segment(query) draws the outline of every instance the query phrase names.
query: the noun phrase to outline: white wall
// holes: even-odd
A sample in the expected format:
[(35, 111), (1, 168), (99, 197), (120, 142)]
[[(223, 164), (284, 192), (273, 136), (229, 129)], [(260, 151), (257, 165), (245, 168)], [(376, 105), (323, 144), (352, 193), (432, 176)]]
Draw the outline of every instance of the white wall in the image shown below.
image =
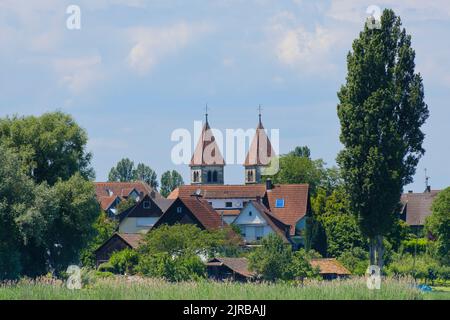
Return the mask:
[[(211, 203), (213, 208), (216, 209), (242, 209), (243, 207), (243, 203), (244, 201), (255, 200), (254, 198), (247, 198), (241, 199), (243, 198), (235, 199), (237, 198), (223, 199), (210, 199), (206, 198), (205, 200)], [(226, 202), (232, 202), (232, 207), (226, 207)]]
[(158, 217), (153, 217), (137, 218), (129, 217), (127, 218), (126, 218), (120, 223), (119, 228), (119, 233), (144, 233), (151, 229), (151, 227), (155, 224), (158, 219)]
[(251, 243), (257, 241), (257, 230), (261, 231), (260, 232), (260, 236), (264, 237), (271, 233), (275, 232), (274, 231), (258, 211), (250, 204), (243, 209), (240, 214), (235, 220), (233, 224), (237, 225), (244, 231), (245, 229), (245, 236), (244, 238), (246, 242)]

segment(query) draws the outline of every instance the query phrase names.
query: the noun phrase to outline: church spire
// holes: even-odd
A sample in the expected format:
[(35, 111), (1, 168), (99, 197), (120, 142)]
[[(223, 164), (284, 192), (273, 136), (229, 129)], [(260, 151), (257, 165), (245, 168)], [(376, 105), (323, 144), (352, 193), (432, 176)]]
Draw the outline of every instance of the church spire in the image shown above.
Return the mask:
[(261, 115), (261, 111), (262, 109), (260, 104), (258, 108), (259, 114), (259, 121), (258, 128), (262, 127)]
[(206, 102), (205, 113), (205, 122), (208, 123), (208, 105)]

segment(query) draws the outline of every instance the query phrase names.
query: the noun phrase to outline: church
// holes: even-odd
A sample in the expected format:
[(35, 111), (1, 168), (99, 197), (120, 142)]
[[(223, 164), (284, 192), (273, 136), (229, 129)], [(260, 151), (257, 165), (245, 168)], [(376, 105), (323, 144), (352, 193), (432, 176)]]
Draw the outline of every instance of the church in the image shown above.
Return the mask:
[[(202, 129), (198, 143), (196, 147), (190, 163), (191, 175), (191, 185), (224, 185), (224, 172), (225, 162), (211, 129), (208, 119), (207, 112), (205, 116), (206, 120)], [(272, 158), (276, 156), (271, 143), (266, 133), (261, 120), (261, 113), (259, 113), (259, 120), (254, 137), (251, 142), (250, 147), (245, 159), (244, 165), (245, 185), (261, 183), (263, 170), (269, 166)]]

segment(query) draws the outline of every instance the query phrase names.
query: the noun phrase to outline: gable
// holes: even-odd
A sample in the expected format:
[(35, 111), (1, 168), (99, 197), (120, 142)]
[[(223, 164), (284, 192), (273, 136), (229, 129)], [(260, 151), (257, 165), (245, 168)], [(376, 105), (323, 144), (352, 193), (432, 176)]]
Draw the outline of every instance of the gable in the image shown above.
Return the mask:
[(156, 204), (154, 200), (150, 198), (151, 197), (147, 195), (128, 213), (127, 217), (139, 218), (156, 217), (160, 217), (163, 213), (159, 206)]
[(233, 223), (236, 224), (250, 224), (267, 225), (268, 223), (261, 213), (257, 210), (253, 204), (254, 203), (249, 203), (245, 208), (241, 210), (240, 214), (237, 216)]

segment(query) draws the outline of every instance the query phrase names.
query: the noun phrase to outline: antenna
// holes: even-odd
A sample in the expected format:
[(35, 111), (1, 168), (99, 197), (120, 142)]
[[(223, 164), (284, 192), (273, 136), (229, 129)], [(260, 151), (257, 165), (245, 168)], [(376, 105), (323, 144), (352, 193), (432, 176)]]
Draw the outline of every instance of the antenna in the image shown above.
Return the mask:
[(259, 116), (259, 122), (261, 125), (261, 114), (262, 108), (260, 103), (258, 108)]
[(427, 174), (427, 168), (424, 169), (425, 175), (425, 183), (426, 187), (425, 191), (427, 192), (428, 191), (429, 193), (430, 189), (429, 181), (430, 177)]
[(206, 102), (205, 113), (205, 117), (207, 123), (208, 121), (208, 105)]

